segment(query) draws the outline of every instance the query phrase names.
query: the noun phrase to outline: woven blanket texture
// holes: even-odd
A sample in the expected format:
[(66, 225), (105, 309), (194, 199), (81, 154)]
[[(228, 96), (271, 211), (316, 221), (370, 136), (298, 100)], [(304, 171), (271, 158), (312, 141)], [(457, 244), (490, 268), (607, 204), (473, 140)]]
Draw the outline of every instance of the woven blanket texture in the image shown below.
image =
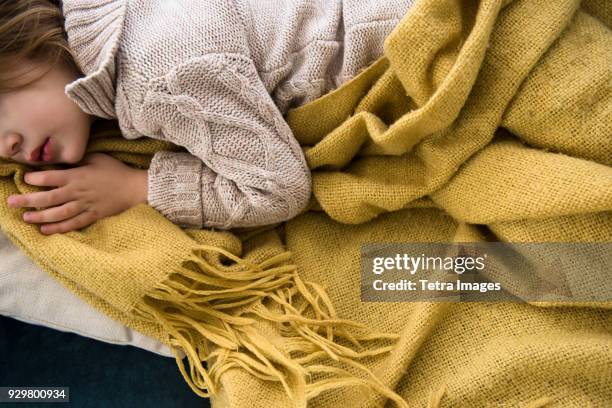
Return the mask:
[[(305, 154), (314, 179), (310, 208), (290, 221), (269, 226), (225, 231), (178, 228), (145, 203), (75, 232), (46, 236), (20, 218), (25, 209), (9, 209), (7, 196), (41, 190), (22, 181), (30, 166), (0, 161), (0, 226), (10, 239), (49, 274), (103, 313), (186, 354), (190, 366), (186, 370), (177, 353), (177, 364), (189, 385), (216, 408), (299, 407), (494, 407), (603, 407), (612, 404), (612, 302), (573, 303), (513, 302), (361, 302), (360, 297), (360, 246), (372, 242), (609, 242), (612, 238), (612, 9), (609, 1), (471, 0), (419, 0), (385, 41), (385, 55), (335, 91), (287, 113), (287, 119)], [(124, 140), (113, 123), (101, 122), (93, 131), (87, 152), (104, 152), (138, 168), (147, 168), (153, 153), (159, 150), (184, 151), (181, 147), (149, 138)]]

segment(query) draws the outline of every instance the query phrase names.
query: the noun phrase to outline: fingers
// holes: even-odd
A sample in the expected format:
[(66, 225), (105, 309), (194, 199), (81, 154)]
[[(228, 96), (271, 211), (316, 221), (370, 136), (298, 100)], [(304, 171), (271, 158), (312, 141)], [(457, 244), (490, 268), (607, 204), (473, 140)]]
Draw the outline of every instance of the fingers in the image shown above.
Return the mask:
[(24, 221), (31, 223), (50, 223), (65, 220), (75, 216), (82, 212), (83, 210), (82, 204), (78, 201), (71, 201), (63, 205), (35, 212), (27, 212), (23, 214)]
[(89, 211), (85, 210), (76, 216), (67, 220), (58, 223), (46, 224), (42, 225), (40, 229), (41, 233), (46, 234), (63, 233), (83, 228), (93, 223), (96, 219), (95, 214)]
[(30, 185), (45, 186), (63, 186), (68, 182), (69, 178), (66, 172), (70, 170), (49, 170), (45, 171), (39, 171), (26, 173), (24, 176), (24, 181)]
[(28, 207), (37, 208), (42, 208), (60, 205), (65, 203), (73, 198), (65, 187), (50, 190), (18, 195), (8, 197), (8, 205), (12, 208)]

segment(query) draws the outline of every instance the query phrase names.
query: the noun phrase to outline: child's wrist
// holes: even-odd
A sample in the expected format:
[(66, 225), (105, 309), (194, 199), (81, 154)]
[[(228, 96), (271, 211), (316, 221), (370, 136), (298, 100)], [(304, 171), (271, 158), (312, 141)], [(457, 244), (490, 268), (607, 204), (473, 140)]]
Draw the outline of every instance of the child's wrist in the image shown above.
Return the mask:
[(133, 206), (143, 203), (148, 203), (148, 170), (137, 169), (133, 169), (133, 175), (131, 179), (132, 189), (131, 187), (130, 191), (133, 195), (133, 201), (132, 199)]

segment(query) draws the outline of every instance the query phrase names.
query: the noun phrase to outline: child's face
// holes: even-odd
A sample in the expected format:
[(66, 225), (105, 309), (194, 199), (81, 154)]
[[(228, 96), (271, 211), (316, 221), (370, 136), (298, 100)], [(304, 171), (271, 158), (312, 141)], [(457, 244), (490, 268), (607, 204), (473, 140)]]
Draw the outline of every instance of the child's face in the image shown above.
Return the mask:
[[(79, 77), (62, 64), (58, 64), (35, 82), (25, 87), (6, 93), (0, 93), (0, 157), (29, 165), (43, 165), (55, 163), (78, 163), (84, 156), (88, 142), (91, 125), (95, 117), (84, 113), (64, 92), (65, 86)], [(20, 65), (18, 73), (24, 71), (23, 80), (33, 78), (47, 67), (33, 62), (27, 62)], [(34, 156), (38, 147), (42, 145), (50, 137), (51, 156), (49, 162)], [(32, 67), (36, 69), (32, 72), (26, 72)]]

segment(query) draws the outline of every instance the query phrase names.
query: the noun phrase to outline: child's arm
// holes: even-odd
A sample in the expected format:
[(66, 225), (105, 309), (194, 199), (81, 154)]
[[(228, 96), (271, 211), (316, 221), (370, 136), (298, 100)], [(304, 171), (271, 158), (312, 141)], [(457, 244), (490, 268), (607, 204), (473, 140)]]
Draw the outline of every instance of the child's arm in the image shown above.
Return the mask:
[(307, 206), (311, 192), (311, 176), (302, 149), (261, 81), (254, 65), (250, 58), (240, 54), (219, 53), (206, 55), (189, 60), (175, 67), (168, 73), (149, 82), (138, 121), (139, 130), (185, 147), (190, 153), (163, 151), (157, 152), (152, 159), (148, 174), (148, 203), (168, 219), (181, 226), (195, 228), (214, 227), (220, 229), (264, 225), (287, 220), (297, 215)]

